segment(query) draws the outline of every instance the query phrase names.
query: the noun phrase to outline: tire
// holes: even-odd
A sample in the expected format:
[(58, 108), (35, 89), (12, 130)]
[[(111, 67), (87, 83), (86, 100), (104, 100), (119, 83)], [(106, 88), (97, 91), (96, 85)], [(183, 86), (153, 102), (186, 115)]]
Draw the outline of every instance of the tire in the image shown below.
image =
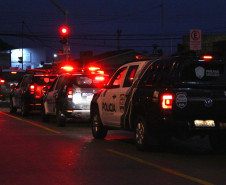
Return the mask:
[(211, 134), (213, 135), (209, 135), (209, 140), (210, 144), (215, 151), (226, 151), (226, 135), (224, 134)]
[(49, 120), (49, 115), (46, 115), (45, 110), (44, 104), (43, 106), (42, 104), (41, 112), (42, 122), (48, 122)]
[(57, 125), (61, 127), (65, 127), (66, 125), (66, 118), (63, 114), (61, 110), (58, 108), (56, 112), (56, 121)]
[(10, 113), (16, 113), (17, 112), (17, 108), (13, 107), (13, 103), (11, 98), (10, 100)]
[(104, 127), (102, 123), (99, 115), (99, 111), (96, 109), (95, 109), (93, 114), (91, 118), (91, 124), (92, 134), (95, 139), (104, 139), (106, 137), (108, 130)]
[(27, 116), (29, 112), (28, 109), (28, 107), (26, 106), (24, 101), (21, 101), (21, 105), (22, 103), (21, 108), (21, 112), (22, 116)]
[(136, 147), (138, 150), (142, 150), (143, 151), (147, 149), (149, 144), (149, 139), (147, 125), (146, 120), (142, 117), (144, 116), (139, 116), (136, 118), (135, 125), (135, 143)]

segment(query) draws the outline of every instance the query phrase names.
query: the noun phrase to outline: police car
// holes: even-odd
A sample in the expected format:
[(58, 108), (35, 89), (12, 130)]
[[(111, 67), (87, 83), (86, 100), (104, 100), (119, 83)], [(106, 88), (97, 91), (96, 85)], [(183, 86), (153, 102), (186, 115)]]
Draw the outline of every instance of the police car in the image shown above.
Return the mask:
[(71, 119), (78, 120), (86, 121), (90, 121), (90, 103), (95, 92), (102, 88), (108, 80), (108, 75), (104, 74), (104, 72), (97, 67), (87, 67), (87, 69), (77, 69), (72, 66), (63, 66), (62, 68), (65, 72), (61, 71), (62, 74), (58, 76), (52, 85), (50, 89), (45, 92), (43, 96), (42, 107), (42, 120), (45, 122), (49, 120), (50, 116), (56, 117), (56, 121), (59, 126), (65, 126), (67, 121)]
[(194, 135), (209, 136), (210, 142), (215, 149), (223, 149), (226, 145), (226, 73), (226, 65), (224, 61), (214, 59), (210, 56), (206, 56), (202, 58), (196, 57), (175, 57), (155, 60), (151, 61), (135, 62), (124, 65), (117, 70), (108, 83), (107, 87), (96, 93), (93, 98), (91, 104), (91, 117), (92, 131), (94, 138), (105, 138), (109, 129), (126, 129), (134, 131), (136, 147), (141, 150), (145, 149), (151, 144), (155, 144), (163, 141), (172, 136), (178, 137), (183, 139)]
[(41, 108), (41, 106), (43, 91), (41, 90), (45, 87), (49, 88), (57, 76), (57, 74), (53, 74), (50, 70), (40, 69), (27, 69), (26, 74), (24, 74), (22, 78), (17, 85), (18, 86), (13, 85), (10, 94), (10, 113), (14, 113), (17, 112), (17, 109), (21, 109), (21, 113), (23, 117), (24, 116), (28, 115), (30, 111), (39, 110), (40, 112)]

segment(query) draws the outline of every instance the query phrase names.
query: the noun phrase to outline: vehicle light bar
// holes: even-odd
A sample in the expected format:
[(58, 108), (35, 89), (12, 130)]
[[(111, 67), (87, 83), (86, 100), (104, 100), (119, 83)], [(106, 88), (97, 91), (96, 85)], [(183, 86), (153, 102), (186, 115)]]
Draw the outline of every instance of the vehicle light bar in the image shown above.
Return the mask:
[(60, 68), (66, 71), (71, 71), (75, 69), (71, 66), (63, 66)]
[(214, 59), (213, 58), (213, 56), (209, 55), (205, 55), (201, 58), (206, 61)]
[(96, 71), (101, 69), (98, 67), (89, 67), (89, 69), (88, 67), (89, 71)]
[(101, 81), (104, 81), (106, 79), (102, 76), (97, 76), (96, 75), (95, 80)]

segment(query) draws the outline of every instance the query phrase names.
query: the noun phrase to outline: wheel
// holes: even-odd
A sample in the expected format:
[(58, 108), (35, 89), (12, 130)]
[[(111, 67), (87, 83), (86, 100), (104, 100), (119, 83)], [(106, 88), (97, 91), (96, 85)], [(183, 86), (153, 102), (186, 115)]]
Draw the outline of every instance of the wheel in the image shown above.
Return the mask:
[(49, 120), (49, 115), (46, 115), (45, 110), (44, 104), (43, 106), (42, 104), (41, 112), (42, 122), (48, 122)]
[(28, 114), (28, 107), (26, 106), (24, 101), (21, 101), (21, 105), (22, 103), (21, 108), (21, 112), (22, 116), (27, 116)]
[(11, 98), (10, 100), (10, 113), (16, 113), (17, 112), (17, 108), (13, 107), (13, 102)]
[(58, 108), (56, 112), (56, 121), (57, 125), (62, 127), (66, 126), (66, 117), (65, 116), (59, 108)]
[(91, 124), (92, 134), (95, 139), (104, 139), (106, 136), (108, 131), (103, 125), (100, 119), (99, 112), (98, 110), (95, 110), (91, 118)]
[(135, 140), (136, 148), (139, 150), (146, 150), (148, 146), (149, 143), (148, 138), (148, 134), (147, 125), (145, 119), (144, 120), (143, 116), (138, 116), (135, 122)]
[(213, 135), (209, 135), (209, 140), (210, 144), (214, 150), (219, 151), (226, 151), (226, 141), (225, 143), (226, 139), (226, 135), (224, 134), (211, 134)]

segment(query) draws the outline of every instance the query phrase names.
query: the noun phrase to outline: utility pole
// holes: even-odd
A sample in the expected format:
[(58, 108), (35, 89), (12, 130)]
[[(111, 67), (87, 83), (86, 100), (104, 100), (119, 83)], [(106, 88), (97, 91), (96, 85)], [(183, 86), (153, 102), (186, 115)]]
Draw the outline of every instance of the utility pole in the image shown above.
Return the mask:
[(22, 66), (22, 71), (23, 69), (23, 54), (24, 40), (24, 21), (22, 21), (22, 62), (21, 60)]
[(117, 32), (117, 49), (120, 50), (120, 39), (122, 30), (120, 29), (118, 29)]
[[(65, 26), (68, 27), (68, 11), (63, 9), (63, 8), (58, 5), (54, 0), (50, 0), (51, 3), (59, 10), (64, 14), (65, 18)], [(64, 44), (63, 45), (64, 53), (65, 51), (66, 55), (65, 53), (66, 61), (68, 61), (70, 57), (70, 46), (68, 41), (68, 37), (67, 39), (67, 42)]]
[(161, 38), (162, 44), (162, 53), (164, 56), (164, 16), (163, 3), (160, 5), (161, 11), (161, 25), (162, 39)]
[(65, 21), (66, 27), (68, 24), (68, 12), (69, 11), (65, 10), (58, 5), (54, 0), (50, 0), (51, 3), (62, 12), (65, 16)]

